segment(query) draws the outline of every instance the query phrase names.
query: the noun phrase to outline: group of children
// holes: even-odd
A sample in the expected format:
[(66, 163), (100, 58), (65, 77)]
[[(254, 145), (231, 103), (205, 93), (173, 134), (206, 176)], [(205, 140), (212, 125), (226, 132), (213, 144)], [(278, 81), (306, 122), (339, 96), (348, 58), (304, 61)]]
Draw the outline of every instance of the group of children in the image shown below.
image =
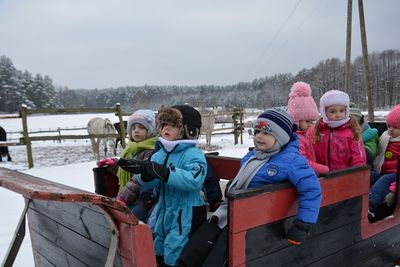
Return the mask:
[[(318, 178), (320, 174), (354, 166), (372, 163), (375, 170), (370, 196), (370, 209), (376, 208), (389, 191), (389, 186), (395, 179), (395, 161), (400, 155), (400, 105), (396, 106), (390, 113), (387, 119), (388, 130), (381, 136), (377, 149), (377, 133), (369, 128), (362, 114), (354, 107), (350, 107), (349, 95), (339, 90), (330, 90), (321, 97), (319, 113), (316, 104), (311, 95), (310, 84), (298, 82), (292, 86), (289, 98), (287, 111), (277, 108), (266, 109), (253, 123), (255, 148), (246, 154), (241, 161), (241, 167), (235, 178), (227, 187), (227, 192), (241, 189), (259, 187), (269, 184), (289, 180), (299, 193), (299, 204), (297, 217), (286, 234), (288, 241), (293, 244), (299, 244), (307, 238), (318, 217), (321, 200), (321, 190)], [(203, 152), (197, 147), (201, 124), (201, 114), (195, 109), (187, 105), (178, 105), (159, 109), (157, 116), (150, 110), (137, 110), (128, 120), (129, 141), (117, 163), (120, 167), (118, 173), (120, 188), (117, 200), (131, 208), (132, 212), (141, 220), (148, 223), (153, 232), (154, 243), (158, 266), (222, 266), (227, 258), (228, 219), (226, 200), (220, 204), (209, 220), (206, 220), (207, 212), (206, 205), (200, 193), (207, 175), (207, 163)]]

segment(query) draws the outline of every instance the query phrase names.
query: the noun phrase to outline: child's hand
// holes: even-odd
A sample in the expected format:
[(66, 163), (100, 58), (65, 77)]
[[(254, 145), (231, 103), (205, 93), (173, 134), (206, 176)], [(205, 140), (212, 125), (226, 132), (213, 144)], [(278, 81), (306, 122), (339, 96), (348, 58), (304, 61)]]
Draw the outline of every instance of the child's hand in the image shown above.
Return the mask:
[(107, 158), (100, 160), (96, 162), (96, 163), (99, 168), (104, 167), (111, 167), (116, 165), (117, 159), (113, 158)]
[(138, 174), (144, 172), (143, 161), (132, 159), (124, 159), (122, 158), (118, 160), (117, 164), (124, 170), (128, 172)]
[(297, 245), (302, 243), (309, 235), (311, 230), (312, 224), (304, 222), (298, 219), (297, 219), (292, 223), (294, 224), (288, 231), (287, 235), (287, 239), (289, 243)]
[(143, 164), (144, 171), (141, 174), (141, 178), (144, 182), (148, 182), (154, 180), (154, 178), (156, 178), (166, 182), (168, 180), (170, 172), (169, 168), (165, 167), (164, 165), (149, 161), (144, 161)]

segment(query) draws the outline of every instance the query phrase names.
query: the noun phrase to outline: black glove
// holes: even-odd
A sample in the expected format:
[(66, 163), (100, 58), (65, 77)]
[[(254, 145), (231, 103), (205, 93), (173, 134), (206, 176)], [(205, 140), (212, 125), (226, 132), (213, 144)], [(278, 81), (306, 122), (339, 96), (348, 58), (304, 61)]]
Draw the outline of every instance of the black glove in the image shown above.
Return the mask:
[(154, 180), (154, 177), (164, 181), (167, 181), (169, 176), (170, 170), (165, 166), (154, 162), (137, 160), (132, 159), (128, 160), (124, 159), (120, 159), (117, 164), (124, 170), (132, 173), (139, 174), (140, 172), (142, 181), (147, 182)]
[(118, 160), (117, 164), (124, 170), (128, 172), (138, 174), (143, 172), (144, 170), (144, 164), (143, 166), (144, 161), (137, 160), (133, 159), (124, 159), (122, 158)]
[(297, 245), (300, 244), (307, 239), (310, 234), (311, 229), (312, 225), (311, 223), (307, 223), (302, 221), (296, 218), (293, 222), (294, 225), (288, 230), (287, 235), (287, 239), (289, 243)]
[(144, 170), (145, 171), (141, 172), (141, 177), (142, 181), (147, 182), (154, 180), (154, 178), (160, 179), (161, 180), (167, 182), (169, 177), (170, 171), (168, 167), (164, 166), (164, 165), (149, 161), (144, 161), (143, 164)]

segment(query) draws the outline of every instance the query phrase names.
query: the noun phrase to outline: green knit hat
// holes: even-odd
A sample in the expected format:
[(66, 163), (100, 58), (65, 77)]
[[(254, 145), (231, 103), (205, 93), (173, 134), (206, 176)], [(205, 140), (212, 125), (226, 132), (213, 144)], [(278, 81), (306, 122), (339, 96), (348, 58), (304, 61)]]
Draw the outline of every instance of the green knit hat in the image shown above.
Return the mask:
[(361, 125), (364, 121), (364, 117), (363, 114), (362, 114), (360, 109), (358, 108), (357, 107), (355, 103), (351, 102), (349, 106), (350, 106), (349, 111), (349, 115), (351, 116), (355, 116), (355, 117)]
[(350, 107), (349, 111), (350, 115), (357, 116), (355, 117), (361, 118), (363, 117), (363, 113), (362, 115), (360, 108), (359, 110), (356, 105), (354, 104), (356, 103), (351, 102), (350, 105)]

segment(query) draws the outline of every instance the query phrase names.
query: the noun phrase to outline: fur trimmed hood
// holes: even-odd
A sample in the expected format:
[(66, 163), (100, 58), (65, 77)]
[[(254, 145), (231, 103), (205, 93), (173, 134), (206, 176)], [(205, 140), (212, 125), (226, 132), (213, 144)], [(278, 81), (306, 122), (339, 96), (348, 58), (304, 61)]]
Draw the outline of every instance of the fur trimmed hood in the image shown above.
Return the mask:
[(160, 131), (165, 125), (169, 125), (177, 127), (181, 129), (181, 133), (182, 139), (196, 139), (199, 137), (201, 125), (201, 116), (199, 112), (191, 106), (185, 105), (176, 105), (171, 107), (165, 107), (161, 108), (158, 112), (157, 119)]

